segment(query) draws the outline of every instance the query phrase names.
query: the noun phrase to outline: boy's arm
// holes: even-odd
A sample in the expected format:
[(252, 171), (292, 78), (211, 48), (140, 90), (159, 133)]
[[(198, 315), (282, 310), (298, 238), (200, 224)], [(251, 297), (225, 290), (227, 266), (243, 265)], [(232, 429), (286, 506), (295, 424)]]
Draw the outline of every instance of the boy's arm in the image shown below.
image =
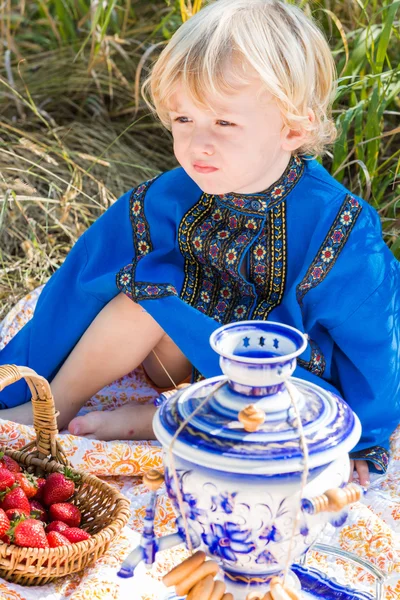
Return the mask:
[[(324, 381), (334, 386), (359, 416), (363, 428), (361, 440), (354, 450), (359, 453), (355, 460), (367, 458), (370, 463), (385, 467), (387, 463), (390, 435), (400, 422), (400, 265), (383, 241), (380, 218), (376, 211), (361, 199), (345, 193), (344, 197), (340, 194), (328, 203), (321, 203), (318, 221), (315, 225), (304, 262), (305, 274), (297, 286), (297, 300), (301, 307), (305, 330), (318, 341), (318, 331), (322, 334), (320, 347), (322, 354), (326, 352), (326, 362), (322, 367)], [(327, 333), (329, 338), (324, 348), (324, 337)]]
[(375, 465), (379, 471), (386, 470), (388, 459), (389, 437), (400, 422), (400, 265), (394, 258), (390, 264), (384, 280), (363, 302), (355, 311), (347, 316), (344, 321), (328, 330), (334, 342), (332, 361), (332, 381), (342, 392), (344, 397), (361, 419), (363, 429), (362, 437), (351, 457), (358, 460), (367, 460)]

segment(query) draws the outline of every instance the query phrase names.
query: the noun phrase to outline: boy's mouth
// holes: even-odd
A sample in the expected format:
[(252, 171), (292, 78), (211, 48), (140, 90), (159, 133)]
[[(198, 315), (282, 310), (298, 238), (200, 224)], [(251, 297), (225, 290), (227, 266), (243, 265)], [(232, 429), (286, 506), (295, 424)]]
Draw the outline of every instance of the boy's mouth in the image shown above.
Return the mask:
[(197, 172), (205, 174), (214, 172), (218, 170), (217, 168), (209, 165), (203, 165), (198, 163), (194, 163), (193, 166), (193, 167)]

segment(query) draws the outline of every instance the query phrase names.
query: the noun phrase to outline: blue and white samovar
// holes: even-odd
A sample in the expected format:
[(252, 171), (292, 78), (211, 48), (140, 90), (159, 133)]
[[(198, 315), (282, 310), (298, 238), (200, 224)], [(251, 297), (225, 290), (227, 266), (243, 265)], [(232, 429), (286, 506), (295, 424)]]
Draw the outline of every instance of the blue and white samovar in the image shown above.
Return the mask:
[(191, 548), (203, 550), (220, 563), (228, 590), (238, 600), (245, 600), (250, 590), (267, 590), (271, 579), (284, 571), (288, 562), (297, 562), (313, 543), (328, 521), (339, 527), (345, 521), (348, 505), (361, 497), (361, 487), (348, 483), (350, 472), (349, 453), (359, 440), (362, 430), (358, 418), (341, 398), (312, 383), (291, 376), (296, 366), (296, 357), (303, 353), (307, 345), (307, 337), (293, 327), (268, 321), (246, 321), (226, 325), (215, 331), (210, 339), (211, 346), (220, 356), (222, 375), (201, 381), (172, 393), (167, 393), (154, 419), (154, 433), (164, 449), (165, 480), (167, 491), (176, 511), (178, 533), (160, 538), (154, 536), (153, 524), (157, 495), (154, 491), (148, 508), (141, 545), (122, 566), (120, 575), (130, 576), (136, 564), (143, 558), (149, 566), (154, 562), (156, 552), (186, 541)]

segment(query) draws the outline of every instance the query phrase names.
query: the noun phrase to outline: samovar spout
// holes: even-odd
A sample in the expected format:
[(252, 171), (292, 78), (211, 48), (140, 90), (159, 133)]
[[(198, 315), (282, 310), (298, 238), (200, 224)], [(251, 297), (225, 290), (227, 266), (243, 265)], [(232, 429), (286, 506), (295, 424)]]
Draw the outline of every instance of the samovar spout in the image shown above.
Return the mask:
[[(172, 548), (183, 543), (183, 539), (179, 533), (175, 533), (156, 538), (152, 541), (142, 539), (140, 544), (129, 554), (122, 564), (117, 574), (123, 578), (128, 578), (133, 577), (136, 568), (143, 559), (150, 568), (155, 561), (155, 557), (156, 553)], [(152, 562), (148, 561), (149, 556)]]
[[(154, 564), (157, 552), (169, 549), (181, 544), (185, 541), (185, 532), (177, 519), (178, 532), (160, 537), (156, 537), (154, 529), (154, 521), (156, 513), (157, 503), (157, 491), (162, 485), (164, 481), (164, 475), (153, 468), (143, 476), (143, 483), (151, 492), (150, 500), (146, 510), (146, 515), (144, 521), (144, 527), (140, 543), (127, 557), (122, 564), (117, 574), (123, 578), (128, 578), (132, 577), (138, 564), (143, 560), (148, 569)], [(200, 544), (200, 539), (189, 525), (189, 534), (191, 539), (192, 547), (197, 548)]]

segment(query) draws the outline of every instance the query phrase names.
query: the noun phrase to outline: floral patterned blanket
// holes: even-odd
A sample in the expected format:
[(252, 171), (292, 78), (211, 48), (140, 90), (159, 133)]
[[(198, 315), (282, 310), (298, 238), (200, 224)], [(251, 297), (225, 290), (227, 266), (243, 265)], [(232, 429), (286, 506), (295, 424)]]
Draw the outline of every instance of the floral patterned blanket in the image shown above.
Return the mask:
[[(133, 579), (121, 580), (116, 575), (119, 566), (126, 556), (139, 542), (149, 494), (142, 484), (142, 476), (145, 471), (163, 466), (160, 446), (155, 442), (114, 441), (106, 442), (73, 436), (66, 432), (60, 432), (60, 440), (65, 452), (74, 467), (94, 474), (118, 488), (131, 501), (131, 519), (109, 551), (89, 569), (41, 587), (24, 587), (0, 580), (0, 600), (61, 600), (65, 598), (72, 600), (112, 600), (125, 598), (131, 600), (157, 600), (163, 596), (165, 589), (160, 580), (163, 575), (186, 556), (183, 546), (160, 554), (156, 565), (149, 572), (140, 564)], [(351, 508), (349, 518), (342, 528), (327, 527), (318, 542), (347, 550), (373, 563), (387, 574), (384, 600), (400, 600), (400, 427), (392, 434), (392, 458), (386, 475), (373, 477), (371, 488), (364, 500)], [(80, 414), (95, 410), (110, 410), (130, 402), (143, 403), (152, 402), (157, 393), (148, 386), (141, 369), (133, 372), (103, 389), (86, 404)], [(357, 589), (374, 593), (375, 579), (369, 572), (342, 559), (324, 555), (318, 552), (309, 552), (307, 564)], [(0, 348), (4, 346), (31, 317), (41, 289), (39, 288), (20, 301), (0, 324)], [(0, 419), (0, 444), (18, 449), (34, 438), (33, 428)], [(155, 528), (159, 536), (174, 531), (174, 513), (165, 492), (160, 491)]]

